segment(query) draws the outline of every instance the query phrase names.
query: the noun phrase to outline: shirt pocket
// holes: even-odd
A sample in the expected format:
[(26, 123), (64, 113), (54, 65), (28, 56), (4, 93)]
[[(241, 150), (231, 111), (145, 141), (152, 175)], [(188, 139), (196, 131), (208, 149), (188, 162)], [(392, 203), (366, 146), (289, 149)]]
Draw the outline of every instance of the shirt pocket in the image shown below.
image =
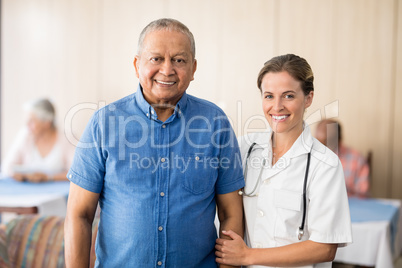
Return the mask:
[(301, 224), (302, 216), (302, 196), (300, 192), (296, 192), (287, 190), (275, 190), (274, 195), (274, 203), (276, 210), (277, 216), (275, 224), (275, 232), (274, 236), (277, 238), (277, 242), (282, 241), (283, 243), (287, 243), (291, 242), (295, 239), (297, 239), (297, 233), (299, 228)]
[(186, 165), (182, 171), (184, 174), (182, 184), (183, 188), (191, 193), (196, 195), (201, 194), (212, 191), (215, 187), (215, 185), (217, 178), (219, 163), (219, 161), (217, 157), (208, 156), (203, 154), (192, 154), (185, 156), (185, 161)]

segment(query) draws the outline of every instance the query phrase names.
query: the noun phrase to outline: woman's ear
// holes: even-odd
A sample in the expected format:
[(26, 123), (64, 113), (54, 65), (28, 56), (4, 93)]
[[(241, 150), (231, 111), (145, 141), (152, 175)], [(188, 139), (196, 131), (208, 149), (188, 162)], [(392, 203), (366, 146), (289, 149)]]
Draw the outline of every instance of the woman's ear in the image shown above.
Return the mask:
[(310, 91), (307, 96), (306, 94), (305, 97), (305, 108), (307, 108), (311, 106), (313, 99), (314, 95), (314, 91)]

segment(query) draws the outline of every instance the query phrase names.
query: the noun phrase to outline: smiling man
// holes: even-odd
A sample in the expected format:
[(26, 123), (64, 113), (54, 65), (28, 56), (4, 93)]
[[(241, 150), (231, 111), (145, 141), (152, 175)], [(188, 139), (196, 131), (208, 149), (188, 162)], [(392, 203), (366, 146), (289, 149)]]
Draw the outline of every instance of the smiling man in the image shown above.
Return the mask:
[[(136, 92), (97, 111), (89, 122), (77, 148), (73, 164), (67, 176), (71, 182), (65, 226), (66, 267), (88, 267), (91, 239), (91, 227), (98, 201), (101, 209), (99, 228), (96, 245), (96, 267), (217, 267), (214, 254), (215, 241), (217, 234), (214, 224), (215, 213), (217, 207), (221, 230), (231, 229), (243, 236), (243, 222), (242, 201), (237, 192), (244, 184), (237, 140), (223, 111), (213, 104), (186, 94), (186, 90), (193, 79), (197, 66), (194, 37), (186, 26), (174, 19), (160, 19), (149, 24), (140, 35), (137, 55), (134, 60), (134, 66), (140, 83)], [(227, 238), (220, 232), (222, 238)]]

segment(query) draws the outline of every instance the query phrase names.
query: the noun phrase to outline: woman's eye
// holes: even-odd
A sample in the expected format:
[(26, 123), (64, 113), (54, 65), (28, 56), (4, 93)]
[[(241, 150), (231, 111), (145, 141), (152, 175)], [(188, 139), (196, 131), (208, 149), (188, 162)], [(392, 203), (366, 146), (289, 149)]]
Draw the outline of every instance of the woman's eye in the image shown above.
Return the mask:
[(288, 99), (293, 99), (294, 97), (294, 95), (292, 94), (289, 94), (285, 95), (285, 98)]
[(265, 98), (268, 99), (272, 99), (274, 97), (271, 95), (265, 95)]

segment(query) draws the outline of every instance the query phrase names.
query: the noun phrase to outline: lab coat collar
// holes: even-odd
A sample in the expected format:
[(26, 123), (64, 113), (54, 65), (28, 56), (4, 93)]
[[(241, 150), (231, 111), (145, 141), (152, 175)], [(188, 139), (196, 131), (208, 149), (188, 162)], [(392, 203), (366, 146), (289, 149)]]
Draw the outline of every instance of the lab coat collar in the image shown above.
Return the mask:
[[(303, 131), (294, 143), (289, 151), (285, 155), (291, 158), (297, 157), (303, 154), (306, 154), (312, 150), (313, 144), (313, 138), (309, 126), (303, 122)], [(255, 139), (254, 142), (263, 148), (262, 154), (264, 157), (268, 157), (268, 151), (272, 151), (272, 138), (273, 132), (271, 128), (268, 128), (262, 135), (258, 135)]]
[[(286, 154), (281, 157), (283, 158), (281, 162), (282, 168), (286, 168), (290, 163), (291, 159), (302, 155), (311, 152), (313, 145), (313, 138), (309, 126), (303, 121), (303, 131), (297, 139), (289, 150)], [(268, 164), (272, 163), (272, 138), (273, 132), (271, 128), (268, 129), (260, 135), (256, 136), (254, 141), (258, 146), (264, 148), (261, 152), (261, 156), (266, 159)], [(250, 140), (250, 145), (252, 143)]]
[(268, 128), (267, 130), (260, 135), (257, 135), (254, 141), (259, 147), (263, 148), (263, 150), (261, 152), (261, 156), (264, 158), (269, 162), (267, 163), (272, 163), (272, 136), (273, 132), (271, 128)]
[[(292, 158), (295, 158), (304, 154), (308, 154), (312, 150), (313, 144), (313, 138), (309, 126), (303, 122), (303, 131), (297, 139), (289, 150), (289, 151), (285, 153), (282, 157), (280, 162), (276, 162), (282, 167), (271, 171), (277, 173), (282, 169), (287, 168), (290, 164)], [(260, 137), (254, 141), (265, 149), (261, 153), (263, 157), (267, 159), (268, 163), (272, 163), (272, 136), (273, 132), (270, 128), (266, 135)]]
[(309, 126), (304, 123), (306, 122), (303, 122), (303, 131), (291, 148), (286, 154), (289, 158), (294, 158), (307, 153), (311, 152), (313, 145), (313, 139)]

